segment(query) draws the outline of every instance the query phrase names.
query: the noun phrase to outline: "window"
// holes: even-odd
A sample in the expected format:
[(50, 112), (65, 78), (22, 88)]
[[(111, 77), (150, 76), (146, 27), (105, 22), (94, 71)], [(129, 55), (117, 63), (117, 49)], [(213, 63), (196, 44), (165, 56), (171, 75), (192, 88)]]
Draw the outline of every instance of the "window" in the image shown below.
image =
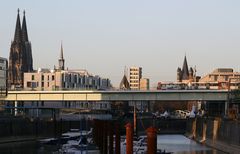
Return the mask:
[(32, 76), (32, 80), (35, 80), (35, 76), (33, 74)]
[(44, 87), (44, 82), (42, 82), (41, 85), (41, 87)]
[(55, 79), (55, 76), (53, 74), (52, 76), (52, 81), (56, 80)]
[(229, 77), (230, 76), (225, 76), (225, 81), (228, 81)]
[(42, 82), (44, 79), (44, 75), (42, 75)]
[(74, 75), (74, 83), (77, 83), (77, 75)]
[(49, 80), (49, 75), (47, 76), (48, 78), (48, 82)]
[(32, 82), (27, 82), (27, 87), (30, 88), (32, 84), (30, 83)]

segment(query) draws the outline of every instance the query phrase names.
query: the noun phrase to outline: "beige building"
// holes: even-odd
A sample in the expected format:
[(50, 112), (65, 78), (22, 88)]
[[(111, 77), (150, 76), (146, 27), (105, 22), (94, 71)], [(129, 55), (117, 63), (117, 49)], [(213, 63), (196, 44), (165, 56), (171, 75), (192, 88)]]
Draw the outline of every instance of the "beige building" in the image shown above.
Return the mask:
[(217, 69), (216, 69), (212, 72), (206, 75), (199, 80), (199, 85), (207, 85), (207, 88), (210, 89), (238, 89), (240, 85), (240, 72), (233, 72), (235, 71), (231, 68), (219, 68)]
[(142, 77), (142, 68), (140, 67), (130, 67), (130, 69), (129, 74), (130, 72), (129, 79), (130, 89), (135, 90), (139, 90), (140, 88), (140, 80)]
[(61, 81), (61, 71), (57, 72), (53, 70), (45, 69), (38, 69), (38, 71), (37, 72), (25, 73), (24, 74), (24, 89), (31, 90), (52, 90), (57, 89), (61, 86), (60, 83), (61, 85), (60, 79)]
[(239, 80), (240, 78), (240, 72), (234, 72), (233, 69), (229, 68), (219, 68), (217, 69), (216, 69), (212, 72), (208, 74), (200, 79), (200, 82), (228, 82), (229, 80), (234, 81)]
[(149, 79), (147, 78), (141, 78), (140, 81), (140, 90), (149, 90), (150, 88), (150, 87), (149, 84), (150, 86)]
[(94, 76), (90, 74), (85, 70), (54, 70), (44, 69), (40, 69), (36, 72), (28, 73), (24, 73), (24, 89), (29, 90), (43, 90), (47, 91), (56, 90), (73, 90), (71, 89), (80, 90), (85, 90), (83, 89), (92, 90), (104, 90), (109, 89), (111, 88), (111, 84), (109, 79), (98, 77), (100, 76)]

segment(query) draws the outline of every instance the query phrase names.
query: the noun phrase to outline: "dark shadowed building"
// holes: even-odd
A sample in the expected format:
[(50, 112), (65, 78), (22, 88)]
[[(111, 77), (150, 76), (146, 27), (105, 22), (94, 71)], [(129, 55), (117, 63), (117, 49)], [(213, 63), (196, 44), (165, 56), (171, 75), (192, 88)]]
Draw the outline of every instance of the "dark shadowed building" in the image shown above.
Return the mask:
[(9, 59), (9, 78), (8, 83), (9, 87), (13, 88), (16, 87), (23, 87), (23, 73), (26, 72), (32, 72), (33, 70), (33, 63), (32, 54), (31, 43), (28, 38), (27, 26), (26, 22), (25, 11), (24, 12), (22, 26), (20, 21), (19, 8), (18, 10), (15, 31), (14, 39), (11, 43)]
[(185, 55), (182, 69), (180, 68), (177, 69), (177, 82), (180, 82), (187, 83), (196, 81), (196, 70), (193, 70), (193, 69), (191, 66), (189, 70), (188, 66), (187, 59)]
[(130, 90), (130, 85), (127, 78), (125, 74), (124, 75), (120, 83), (119, 89), (120, 88), (122, 90)]

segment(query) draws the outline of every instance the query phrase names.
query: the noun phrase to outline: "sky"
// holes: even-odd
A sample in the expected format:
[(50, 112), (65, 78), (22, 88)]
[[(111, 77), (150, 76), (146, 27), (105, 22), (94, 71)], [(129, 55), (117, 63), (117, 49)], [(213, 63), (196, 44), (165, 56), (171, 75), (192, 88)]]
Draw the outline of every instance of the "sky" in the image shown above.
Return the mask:
[(232, 68), (236, 71), (240, 71), (240, 0), (201, 0), (197, 1), (191, 0), (124, 0), (117, 1), (109, 0), (43, 0), (39, 1), (27, 0), (1, 0), (0, 11), (0, 56), (8, 58), (9, 56), (11, 40), (13, 40), (17, 13), (17, 9), (20, 9), (21, 21), (23, 14), (23, 10), (26, 10), (26, 16), (29, 38), (32, 44), (34, 68), (51, 68), (58, 63), (60, 52), (61, 41), (63, 42), (65, 66), (71, 69), (87, 69), (90, 73), (98, 75), (102, 77), (110, 78), (114, 86), (118, 86), (124, 73), (124, 67), (139, 66), (143, 68), (143, 77), (150, 79), (151, 86), (155, 87), (158, 81), (176, 81), (176, 73), (177, 67), (182, 67), (184, 55), (187, 56), (189, 66), (196, 67), (197, 71), (197, 75), (203, 76), (217, 68)]

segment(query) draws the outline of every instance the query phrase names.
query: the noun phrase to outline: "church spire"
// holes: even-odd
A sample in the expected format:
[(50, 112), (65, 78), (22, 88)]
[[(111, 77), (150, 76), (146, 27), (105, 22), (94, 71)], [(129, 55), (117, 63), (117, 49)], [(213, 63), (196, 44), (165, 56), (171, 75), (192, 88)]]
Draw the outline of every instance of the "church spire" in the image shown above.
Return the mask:
[(64, 59), (63, 56), (63, 52), (62, 41), (61, 44), (61, 48), (60, 59)]
[(16, 21), (16, 26), (15, 30), (14, 39), (11, 44), (9, 57), (8, 74), (8, 82), (10, 87), (18, 86), (23, 87), (23, 83), (24, 73), (27, 72), (32, 72), (33, 70), (33, 64), (32, 53), (31, 44), (28, 40), (27, 29), (26, 24), (25, 11), (23, 12), (24, 14), (22, 26), (22, 29), (21, 26), (20, 17), (19, 12), (20, 12), (18, 8), (17, 20)]
[(16, 23), (15, 33), (14, 37), (14, 41), (19, 42), (21, 42), (21, 35), (22, 37), (21, 28), (20, 18), (19, 14), (20, 10), (18, 8), (18, 11)]
[(61, 43), (61, 49), (59, 61), (59, 70), (64, 70), (65, 68), (65, 63), (64, 65), (65, 61), (63, 55), (63, 50), (62, 41)]
[(23, 17), (22, 28), (22, 34), (23, 40), (24, 42), (28, 42), (28, 35), (26, 22), (25, 11), (24, 9), (23, 15), (24, 13)]
[(188, 80), (189, 78), (189, 73), (187, 61), (186, 55), (185, 55), (182, 69), (182, 80)]

